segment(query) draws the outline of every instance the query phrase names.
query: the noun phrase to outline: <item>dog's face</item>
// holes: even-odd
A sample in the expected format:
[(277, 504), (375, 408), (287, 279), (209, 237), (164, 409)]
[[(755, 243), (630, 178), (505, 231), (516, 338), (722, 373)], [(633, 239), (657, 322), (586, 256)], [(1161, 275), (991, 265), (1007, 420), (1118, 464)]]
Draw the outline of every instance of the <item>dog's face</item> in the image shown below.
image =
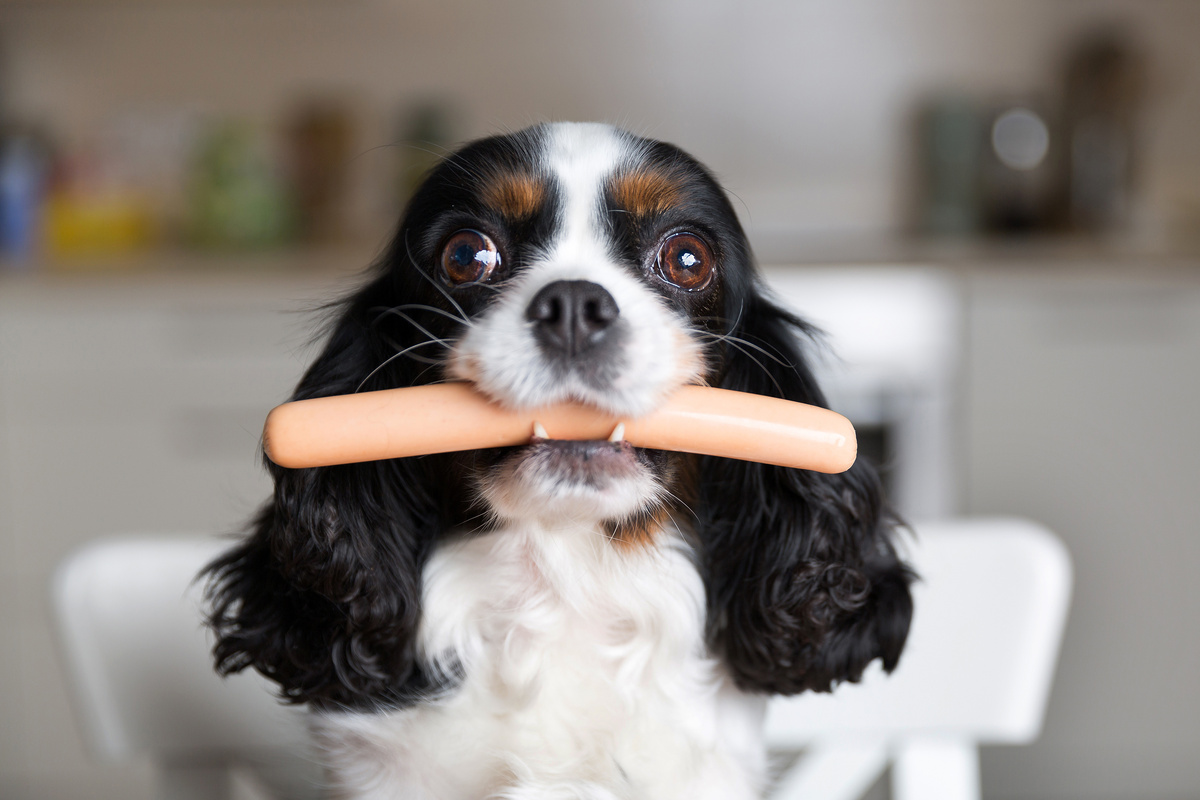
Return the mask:
[[(447, 378), (469, 381), (498, 403), (513, 407), (537, 407), (565, 400), (581, 401), (621, 417), (645, 415), (682, 384), (709, 382), (720, 362), (709, 347), (724, 331), (725, 298), (743, 282), (730, 277), (747, 268), (746, 240), (723, 193), (704, 169), (674, 147), (637, 138), (605, 125), (544, 126), (470, 145), (440, 167), (415, 198), (409, 213), (409, 267), (428, 278), (417, 286), (426, 305), (443, 310), (440, 315), (407, 307), (406, 314), (445, 342), (444, 373)], [(649, 518), (677, 491), (678, 457), (636, 449), (621, 440), (618, 429), (615, 441), (568, 442), (536, 437), (529, 446), (477, 454), (471, 460), (472, 480), (492, 512), (502, 518), (537, 516), (615, 522)]]

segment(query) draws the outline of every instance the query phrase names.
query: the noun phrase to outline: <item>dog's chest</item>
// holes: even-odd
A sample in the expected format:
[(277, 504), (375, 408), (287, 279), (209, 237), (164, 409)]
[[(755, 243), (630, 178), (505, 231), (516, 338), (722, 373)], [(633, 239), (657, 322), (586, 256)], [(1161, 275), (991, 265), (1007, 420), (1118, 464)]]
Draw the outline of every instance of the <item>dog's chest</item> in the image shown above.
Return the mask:
[(718, 694), (721, 678), (704, 649), (704, 589), (687, 549), (676, 534), (664, 534), (656, 545), (638, 550), (616, 547), (595, 530), (507, 530), (446, 545), (433, 555), (425, 574), (424, 613), (420, 641), (424, 657), (462, 675), (461, 682), (443, 698), (405, 711), (353, 721), (354, 734), (375, 740), (372, 750), (389, 763), (390, 780), (435, 790), (436, 797), (484, 797), (511, 781), (588, 781), (615, 789), (637, 785), (637, 796), (670, 796), (653, 786), (678, 786), (719, 745)]
[(459, 702), (484, 704), (492, 715), (507, 719), (518, 731), (527, 720), (543, 731), (548, 717), (561, 716), (577, 728), (581, 719), (597, 734), (639, 715), (646, 702), (660, 702), (676, 690), (693, 694), (698, 684), (712, 684), (715, 678), (703, 644), (704, 606), (703, 587), (689, 553), (676, 534), (664, 532), (657, 544), (641, 547), (615, 545), (597, 530), (582, 528), (572, 530), (512, 529), (448, 545), (433, 556), (426, 574), (425, 609), (420, 640), (425, 658), (460, 668), (465, 676)]

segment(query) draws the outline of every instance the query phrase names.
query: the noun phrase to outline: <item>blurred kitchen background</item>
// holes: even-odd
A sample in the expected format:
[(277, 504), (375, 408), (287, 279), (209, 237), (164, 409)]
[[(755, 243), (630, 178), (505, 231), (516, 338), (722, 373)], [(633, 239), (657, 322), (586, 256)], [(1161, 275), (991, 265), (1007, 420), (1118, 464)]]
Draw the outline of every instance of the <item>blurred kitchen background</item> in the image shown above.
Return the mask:
[(48, 588), (55, 564), (88, 540), (130, 534), (233, 532), (269, 489), (255, 457), (264, 412), (285, 397), (311, 355), (312, 306), (348, 288), (381, 247), (413, 183), (448, 147), (471, 137), (553, 119), (603, 120), (680, 144), (718, 172), (778, 290), (828, 330), (839, 357), (824, 366), (835, 406), (854, 418), (903, 510), (915, 519), (967, 514), (1028, 515), (1062, 536), (1076, 563), (1076, 590), (1043, 738), (1033, 747), (984, 749), (981, 774), (985, 798), (1200, 798), (1200, 210), (1200, 4), (1194, 0), (797, 0), (608, 2), (503, 0), (0, 0), (0, 798), (150, 798), (155, 778), (149, 763), (99, 764), (87, 752), (74, 718), (52, 623)]

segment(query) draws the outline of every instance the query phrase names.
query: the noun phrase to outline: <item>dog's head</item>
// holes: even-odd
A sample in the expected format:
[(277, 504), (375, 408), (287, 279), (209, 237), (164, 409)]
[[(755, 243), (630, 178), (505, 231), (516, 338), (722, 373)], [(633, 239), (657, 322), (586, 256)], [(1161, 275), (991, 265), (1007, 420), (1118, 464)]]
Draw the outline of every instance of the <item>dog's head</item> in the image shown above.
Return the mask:
[[(555, 125), (469, 144), (435, 171), (414, 198), (395, 251), (398, 306), (378, 308), (378, 322), (399, 349), (440, 363), (421, 378), (416, 358), (381, 370), (368, 384), (374, 389), (445, 377), (469, 381), (497, 402), (513, 407), (536, 407), (567, 399), (582, 401), (620, 416), (645, 415), (680, 385), (713, 381), (722, 362), (718, 341), (725, 333), (726, 299), (746, 291), (739, 283), (751, 273), (745, 239), (725, 195), (701, 166), (676, 148), (599, 125)], [(675, 455), (638, 450), (622, 442), (570, 442), (539, 439), (527, 447), (459, 456), (460, 474), (478, 494), (485, 514), (501, 518), (589, 518), (609, 526), (616, 540), (627, 540), (664, 510), (684, 467)]]
[[(618, 438), (614, 441), (560, 442), (536, 436), (528, 446), (307, 470), (272, 468), (277, 488), (248, 542), (213, 566), (218, 668), (228, 672), (253, 665), (278, 681), (289, 699), (330, 703), (399, 702), (432, 688), (412, 644), (420, 612), (420, 571), (431, 549), (445, 533), (523, 519), (602, 525), (616, 547), (648, 546), (671, 513), (694, 534), (708, 593), (711, 643), (743, 688), (782, 692), (827, 688), (840, 679), (854, 680), (875, 656), (893, 667), (904, 641), (911, 609), (907, 571), (896, 559), (877, 478), (865, 463), (837, 476), (634, 448)], [(374, 279), (342, 305), (326, 347), (296, 391), (296, 399), (457, 379), (467, 381), (504, 406), (535, 407), (571, 398), (623, 417), (645, 414), (681, 385), (700, 383), (824, 404), (797, 342), (806, 326), (766, 298), (735, 211), (710, 173), (680, 149), (601, 125), (554, 124), (474, 142), (446, 159), (419, 188)]]

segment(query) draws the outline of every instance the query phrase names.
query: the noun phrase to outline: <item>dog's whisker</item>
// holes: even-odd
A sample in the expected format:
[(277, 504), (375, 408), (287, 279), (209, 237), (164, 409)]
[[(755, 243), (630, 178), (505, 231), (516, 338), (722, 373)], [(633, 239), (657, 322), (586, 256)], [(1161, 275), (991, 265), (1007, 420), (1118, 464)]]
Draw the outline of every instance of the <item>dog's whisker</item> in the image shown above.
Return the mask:
[(395, 306), (387, 307), (380, 306), (375, 309), (380, 314), (376, 317), (375, 322), (387, 315), (390, 311), (397, 310), (422, 310), (437, 314), (453, 321), (458, 322), (468, 327), (473, 324), (471, 320), (432, 305), (417, 303), (408, 303)]
[(359, 393), (367, 382), (382, 369), (397, 358), (408, 354), (412, 351), (418, 348), (434, 344), (440, 344), (448, 346), (450, 343), (445, 340), (436, 337), (430, 340), (417, 343), (401, 350), (388, 358), (372, 370), (358, 385), (354, 391), (355, 394)]
[(692, 507), (682, 499), (679, 495), (672, 491), (664, 485), (660, 490), (664, 499), (669, 500), (680, 507), (693, 517), (697, 514)]
[[(479, 176), (467, 167), (457, 155), (445, 147), (432, 142), (426, 141), (422, 142), (395, 142), (396, 145), (437, 157), (440, 161), (439, 163), (456, 170), (469, 179), (478, 180)], [(435, 147), (440, 148), (441, 152), (430, 148)], [(430, 145), (426, 147), (421, 145)]]
[(753, 349), (759, 352), (776, 363), (788, 369), (795, 369), (795, 365), (789, 361), (782, 358), (772, 353), (766, 349), (742, 337), (735, 336), (731, 334), (717, 334), (705, 331), (698, 331), (699, 335), (708, 337), (718, 341), (727, 342), (731, 344), (739, 344)]
[(407, 354), (409, 359), (432, 366), (442, 366), (445, 362), (442, 360), (426, 356), (415, 354)]
[(410, 303), (394, 307), (401, 310), (424, 310), (441, 315), (449, 319), (456, 320), (469, 327), (475, 323), (469, 318), (458, 314), (457, 315), (432, 305), (416, 303)]
[(759, 367), (770, 380), (781, 397), (785, 397), (785, 392), (772, 372), (760, 361), (736, 340), (732, 339), (726, 339), (714, 334), (710, 334), (715, 339), (725, 342), (741, 352), (747, 358)]
[(600, 536), (609, 542), (617, 542), (623, 545), (630, 545), (630, 541), (620, 536), (616, 531), (609, 532), (598, 528), (591, 531), (592, 535)]
[[(751, 342), (751, 338), (759, 338), (757, 337), (739, 336), (731, 331), (737, 330), (737, 325), (733, 325), (728, 333), (717, 333), (714, 331), (697, 331), (710, 336), (729, 336), (754, 347), (762, 349), (764, 355), (769, 355), (769, 351), (755, 342)], [(768, 342), (764, 342), (782, 359), (787, 360), (784, 354), (782, 354), (778, 347)], [(696, 321), (701, 321), (712, 320), (721, 321), (721, 317), (695, 317)], [(787, 362), (787, 367), (794, 368), (791, 362)]]
[(417, 330), (426, 336), (431, 340), (438, 340), (450, 344), (451, 340), (442, 339), (422, 325), (406, 313), (395, 308), (389, 308), (382, 314), (391, 314), (401, 318), (413, 325)]
[(737, 330), (739, 329), (742, 317), (745, 311), (745, 301), (743, 299), (739, 301), (739, 311), (730, 329), (731, 330)]
[(376, 322), (389, 315), (401, 316), (411, 322), (411, 318), (403, 315), (403, 311), (408, 310), (422, 310), (434, 313), (459, 323), (467, 327), (471, 327), (473, 323), (469, 320), (462, 319), (452, 313), (436, 307), (423, 304), (404, 304), (385, 308), (379, 308), (379, 313), (375, 320)]
[(451, 382), (446, 378), (442, 378), (432, 381), (427, 382), (423, 380), (424, 376), (435, 367), (444, 367), (446, 362), (432, 359), (425, 359), (424, 363), (430, 364), (414, 378), (413, 384), (428, 385)]

